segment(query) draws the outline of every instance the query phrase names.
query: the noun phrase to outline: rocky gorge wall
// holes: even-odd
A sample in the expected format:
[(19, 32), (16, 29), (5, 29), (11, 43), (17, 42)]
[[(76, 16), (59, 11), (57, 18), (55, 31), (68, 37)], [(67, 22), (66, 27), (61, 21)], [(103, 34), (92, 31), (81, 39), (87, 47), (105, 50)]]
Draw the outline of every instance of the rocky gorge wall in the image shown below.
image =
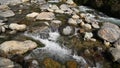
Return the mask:
[(117, 17), (115, 18), (120, 18), (120, 0), (73, 0), (79, 5), (84, 5), (89, 6), (96, 9), (101, 11), (110, 16)]

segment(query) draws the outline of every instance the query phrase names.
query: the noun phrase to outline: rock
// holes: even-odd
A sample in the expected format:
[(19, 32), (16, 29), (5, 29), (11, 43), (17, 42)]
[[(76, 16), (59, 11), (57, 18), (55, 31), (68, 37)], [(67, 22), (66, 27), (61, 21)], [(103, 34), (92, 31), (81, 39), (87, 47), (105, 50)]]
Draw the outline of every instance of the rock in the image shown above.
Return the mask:
[(66, 26), (62, 26), (59, 28), (59, 32), (63, 35), (68, 35), (66, 36), (70, 35), (73, 35), (75, 30), (74, 27), (70, 26), (68, 26), (64, 25)]
[(52, 5), (50, 8), (53, 10), (59, 10), (59, 7), (56, 5)]
[(79, 17), (79, 16), (75, 14), (71, 17), (74, 19), (78, 19)]
[(116, 42), (114, 41), (118, 40), (119, 36), (120, 36), (118, 31), (117, 31), (113, 28), (103, 28), (98, 31), (98, 36), (101, 38), (110, 42)]
[(63, 14), (65, 12), (62, 10), (55, 10), (56, 13), (59, 13)]
[(52, 20), (51, 23), (61, 24), (62, 22), (59, 20)]
[(30, 0), (31, 3), (36, 3), (40, 5), (47, 3), (46, 2), (46, 0)]
[(11, 23), (9, 26), (10, 29), (20, 31), (24, 31), (25, 30), (27, 26), (24, 24)]
[(92, 27), (98, 29), (96, 28), (100, 28), (99, 24), (95, 22), (93, 24), (92, 22)]
[(120, 35), (120, 30), (118, 26), (110, 23), (107, 23), (103, 24), (103, 25), (99, 31), (98, 32), (98, 36), (103, 39), (109, 42), (114, 42), (119, 39)]
[(66, 65), (67, 65), (67, 68), (78, 68), (78, 65), (77, 67), (78, 63), (74, 61), (68, 61)]
[(1, 57), (0, 58), (0, 67), (3, 68), (13, 68), (17, 67), (18, 68), (23, 68), (21, 66), (15, 63), (9, 59)]
[(74, 4), (74, 1), (72, 0), (67, 0), (66, 3), (69, 4)]
[(1, 44), (0, 45), (0, 52), (2, 56), (6, 55), (6, 56), (18, 54), (21, 55), (19, 54), (23, 54), (30, 50), (32, 50), (37, 47), (37, 44), (34, 42), (30, 40), (22, 41), (24, 42), (20, 41), (22, 42), (18, 41), (10, 40), (12, 41), (6, 41)]
[(68, 23), (73, 25), (77, 25), (76, 19), (75, 21), (73, 18), (70, 18), (68, 21)]
[(27, 2), (31, 0), (29, 0), (22, 0), (22, 2)]
[(61, 64), (56, 61), (53, 60), (49, 58), (47, 58), (42, 62), (44, 62), (45, 68), (61, 68)]
[(47, 10), (50, 12), (54, 12), (54, 10), (49, 8)]
[(114, 61), (116, 61), (120, 63), (120, 39), (118, 40), (112, 45), (116, 48), (111, 47), (110, 50), (111, 53), (114, 59)]
[(90, 41), (96, 42), (96, 39), (95, 38), (91, 38)]
[(49, 4), (44, 4), (40, 6), (41, 11), (43, 11), (49, 9)]
[(14, 5), (22, 3), (22, 1), (20, 0), (0, 0), (0, 4), (4, 5), (8, 5), (9, 4), (10, 5)]
[(110, 52), (112, 55), (114, 59), (114, 61), (116, 61), (120, 63), (120, 49), (111, 47), (109, 50), (110, 50)]
[(58, 3), (62, 0), (50, 0), (47, 2), (54, 3)]
[(53, 20), (55, 17), (54, 13), (50, 12), (42, 12), (35, 18), (38, 20)]
[(82, 19), (78, 19), (75, 21), (79, 24), (80, 24), (84, 21)]
[(40, 13), (34, 12), (31, 13), (26, 15), (26, 17), (30, 18), (34, 18)]
[(72, 7), (74, 8), (70, 8), (76, 13), (79, 13), (80, 11), (76, 8)]
[(0, 10), (5, 11), (5, 10), (9, 10), (10, 8), (6, 5), (0, 5)]
[(90, 24), (89, 24), (84, 24), (83, 27), (87, 30), (93, 29), (92, 28)]
[(61, 6), (60, 4), (60, 9), (64, 11), (69, 10), (70, 9), (68, 5), (64, 4), (62, 4)]
[(110, 42), (104, 41), (104, 45), (108, 47), (110, 46)]
[(91, 32), (85, 32), (84, 40), (89, 40), (93, 37), (93, 33)]
[(120, 28), (116, 25), (108, 22), (106, 22), (106, 24), (105, 22), (101, 28), (113, 28), (117, 30)]
[(120, 39), (116, 41), (113, 45), (114, 47), (120, 49)]
[(27, 67), (29, 68), (40, 68), (39, 63), (37, 60), (32, 60), (31, 64)]
[(0, 16), (5, 17), (10, 17), (15, 15), (15, 13), (11, 10), (8, 10), (4, 11), (0, 11)]

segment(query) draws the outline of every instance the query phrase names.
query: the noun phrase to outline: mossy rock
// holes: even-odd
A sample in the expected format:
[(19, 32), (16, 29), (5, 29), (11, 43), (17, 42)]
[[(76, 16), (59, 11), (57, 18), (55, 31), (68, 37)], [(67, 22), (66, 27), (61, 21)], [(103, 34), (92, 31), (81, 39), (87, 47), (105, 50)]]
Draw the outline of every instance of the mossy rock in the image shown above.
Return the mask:
[(47, 58), (43, 61), (45, 68), (61, 68), (62, 67), (60, 63), (56, 61), (54, 61), (54, 60), (50, 58)]

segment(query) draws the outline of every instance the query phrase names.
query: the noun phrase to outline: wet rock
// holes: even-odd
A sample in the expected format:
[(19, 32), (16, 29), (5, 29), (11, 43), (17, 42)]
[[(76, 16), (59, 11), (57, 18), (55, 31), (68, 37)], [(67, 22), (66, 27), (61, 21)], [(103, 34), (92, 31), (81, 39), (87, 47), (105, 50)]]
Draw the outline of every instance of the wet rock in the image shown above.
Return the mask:
[(0, 0), (0, 4), (5, 5), (9, 5), (7, 4), (14, 5), (19, 4), (23, 2), (20, 0)]
[(19, 68), (23, 68), (21, 66), (15, 63), (9, 59), (1, 57), (0, 58), (0, 67), (3, 68), (12, 68), (16, 67)]
[(61, 64), (56, 61), (54, 61), (54, 60), (50, 58), (46, 58), (43, 62), (44, 62), (45, 68), (61, 68)]
[(66, 65), (67, 65), (67, 68), (78, 68), (77, 63), (78, 62), (72, 61), (68, 61)]
[(104, 25), (103, 23), (103, 27), (98, 31), (98, 36), (103, 39), (109, 42), (114, 42), (119, 39), (120, 35), (120, 30), (118, 26), (110, 23), (105, 23)]
[(11, 23), (9, 26), (9, 27), (11, 30), (24, 31), (25, 30), (27, 26), (24, 24)]
[(70, 18), (68, 21), (68, 23), (73, 25), (77, 25), (76, 19), (75, 21), (73, 18)]
[(6, 41), (1, 44), (0, 45), (0, 52), (2, 56), (6, 55), (6, 56), (18, 54), (23, 54), (30, 50), (31, 50), (37, 47), (37, 44), (34, 42), (30, 40), (23, 41), (19, 42), (21, 41), (16, 41), (12, 40), (10, 41)]
[(11, 10), (8, 10), (4, 11), (0, 11), (0, 16), (5, 17), (11, 17), (15, 15), (15, 13)]
[(74, 1), (72, 0), (67, 0), (66, 3), (69, 4), (74, 4)]
[(63, 35), (68, 35), (66, 36), (70, 35), (73, 35), (75, 30), (74, 27), (70, 26), (68, 26), (64, 25), (66, 26), (62, 26), (59, 28), (59, 32)]
[(26, 17), (30, 18), (34, 18), (40, 13), (34, 12), (31, 13), (26, 15)]
[(85, 32), (84, 40), (89, 40), (93, 37), (93, 33), (91, 32)]
[(53, 20), (55, 17), (54, 13), (50, 12), (42, 12), (35, 18), (38, 20)]

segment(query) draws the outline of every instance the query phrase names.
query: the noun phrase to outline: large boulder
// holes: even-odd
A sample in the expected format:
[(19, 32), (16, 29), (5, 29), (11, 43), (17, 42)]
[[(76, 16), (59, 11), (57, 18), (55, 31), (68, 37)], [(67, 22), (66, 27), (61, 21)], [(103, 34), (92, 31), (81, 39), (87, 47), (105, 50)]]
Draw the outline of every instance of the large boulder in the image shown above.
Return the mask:
[(1, 44), (0, 45), (0, 52), (1, 54), (0, 55), (5, 56), (13, 55), (18, 54), (23, 54), (30, 50), (31, 50), (37, 47), (37, 44), (34, 42), (30, 40), (22, 41), (24, 42), (20, 41), (16, 41), (12, 40), (10, 41), (6, 41)]
[(100, 30), (98, 32), (98, 36), (104, 40), (108, 41), (109, 42), (114, 42), (120, 38), (120, 30), (118, 26), (114, 24), (110, 23), (104, 23)]

